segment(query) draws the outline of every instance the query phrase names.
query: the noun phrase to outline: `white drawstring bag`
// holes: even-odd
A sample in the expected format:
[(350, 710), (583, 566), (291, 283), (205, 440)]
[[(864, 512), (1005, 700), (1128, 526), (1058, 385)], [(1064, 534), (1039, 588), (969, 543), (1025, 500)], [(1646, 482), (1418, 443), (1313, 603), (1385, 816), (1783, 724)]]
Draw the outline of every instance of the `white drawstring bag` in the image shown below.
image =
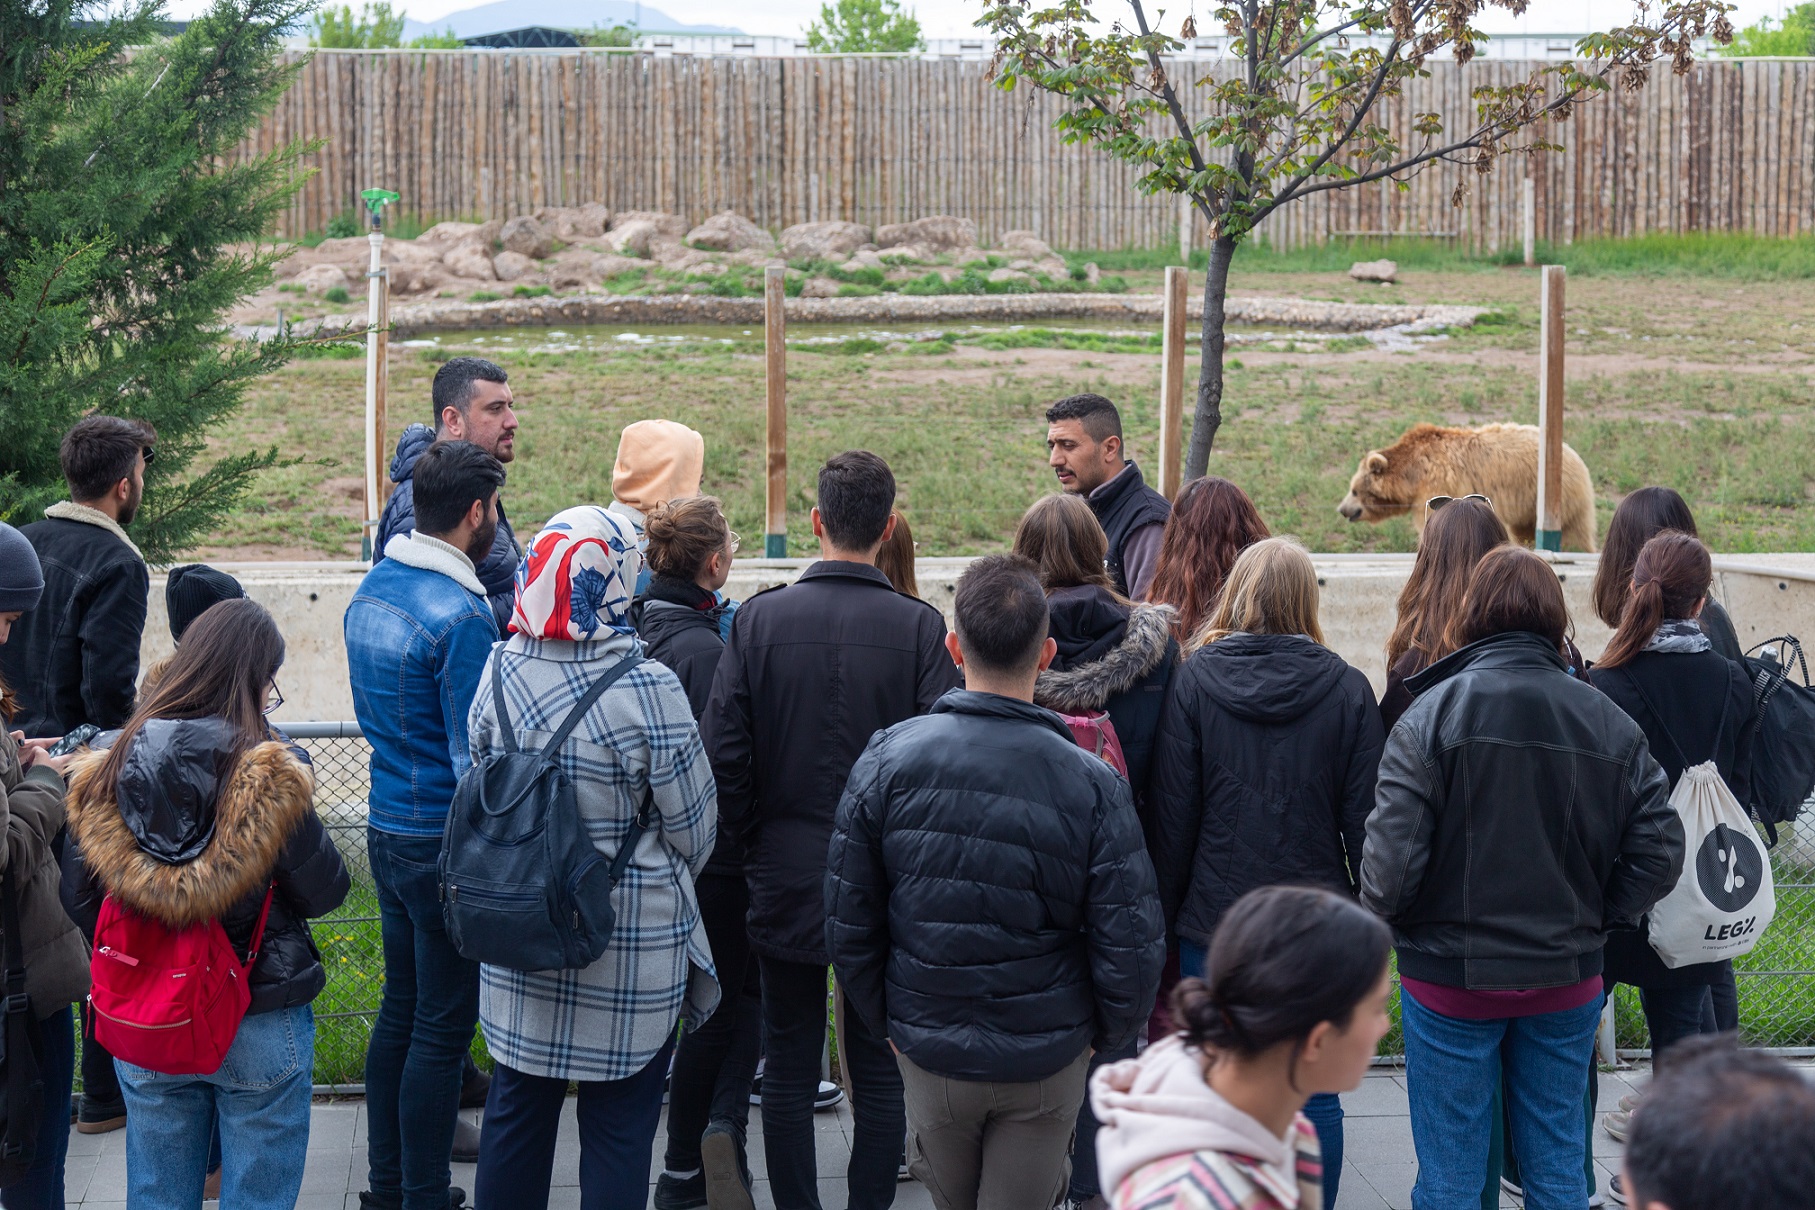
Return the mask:
[(1775, 914), (1774, 886), (1766, 849), (1745, 811), (1720, 776), (1712, 760), (1686, 769), (1668, 800), (1682, 822), (1686, 843), (1684, 866), (1676, 885), (1649, 913), (1649, 941), (1667, 968), (1727, 960), (1751, 951)]

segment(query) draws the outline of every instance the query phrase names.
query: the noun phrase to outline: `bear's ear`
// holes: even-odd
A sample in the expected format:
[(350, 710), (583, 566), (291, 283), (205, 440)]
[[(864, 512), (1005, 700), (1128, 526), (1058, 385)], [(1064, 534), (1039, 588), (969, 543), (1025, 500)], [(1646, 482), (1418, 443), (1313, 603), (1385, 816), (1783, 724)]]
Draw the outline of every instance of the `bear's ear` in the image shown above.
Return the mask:
[(1389, 459), (1381, 452), (1376, 450), (1371, 452), (1363, 459), (1363, 469), (1372, 474), (1384, 473), (1389, 465)]

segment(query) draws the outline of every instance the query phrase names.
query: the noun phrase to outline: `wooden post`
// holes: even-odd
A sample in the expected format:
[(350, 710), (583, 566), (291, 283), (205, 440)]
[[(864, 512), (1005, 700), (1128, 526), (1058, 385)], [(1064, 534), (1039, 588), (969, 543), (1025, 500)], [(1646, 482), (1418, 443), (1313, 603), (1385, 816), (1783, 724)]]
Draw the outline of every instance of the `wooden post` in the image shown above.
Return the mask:
[(766, 470), (765, 558), (785, 558), (787, 553), (786, 532), (787, 439), (786, 434), (785, 268), (770, 267), (765, 270), (766, 424), (765, 428)]
[(1565, 266), (1547, 265), (1542, 269), (1539, 407), (1539, 442), (1537, 476), (1536, 548), (1555, 552), (1561, 549), (1561, 524), (1563, 428), (1564, 418)]
[(1522, 228), (1523, 264), (1528, 267), (1535, 265), (1535, 181), (1529, 174), (1522, 180)]
[(1159, 489), (1168, 499), (1175, 499), (1182, 485), (1184, 389), (1186, 366), (1186, 326), (1189, 270), (1178, 265), (1166, 268), (1163, 313), (1163, 352), (1160, 406)]

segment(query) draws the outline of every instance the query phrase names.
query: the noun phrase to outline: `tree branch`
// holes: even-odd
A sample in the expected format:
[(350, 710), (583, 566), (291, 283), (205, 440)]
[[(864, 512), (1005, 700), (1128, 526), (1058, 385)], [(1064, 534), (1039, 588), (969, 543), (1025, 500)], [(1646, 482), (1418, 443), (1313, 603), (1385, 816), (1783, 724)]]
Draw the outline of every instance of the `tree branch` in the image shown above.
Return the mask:
[(1194, 171), (1200, 173), (1205, 170), (1205, 164), (1193, 133), (1172, 86), (1170, 74), (1166, 72), (1157, 54), (1150, 44), (1151, 32), (1147, 22), (1141, 0), (1128, 0), (1134, 13), (1143, 38), (1149, 64), (1164, 80), (1161, 89), (1162, 98), (1188, 150)]
[[(1253, 222), (1257, 223), (1280, 206), (1302, 193), (1300, 186), (1318, 171), (1346, 145), (1372, 110), (1373, 104), (1396, 64), (1398, 52), (1402, 44), (1396, 36), (1384, 55), (1364, 98), (1357, 106), (1351, 120), (1338, 138), (1332, 143), (1305, 169), (1290, 182), (1284, 190), (1275, 192), (1273, 200), (1259, 213), (1253, 216)], [(1273, 163), (1277, 165), (1284, 156), (1284, 151)]]

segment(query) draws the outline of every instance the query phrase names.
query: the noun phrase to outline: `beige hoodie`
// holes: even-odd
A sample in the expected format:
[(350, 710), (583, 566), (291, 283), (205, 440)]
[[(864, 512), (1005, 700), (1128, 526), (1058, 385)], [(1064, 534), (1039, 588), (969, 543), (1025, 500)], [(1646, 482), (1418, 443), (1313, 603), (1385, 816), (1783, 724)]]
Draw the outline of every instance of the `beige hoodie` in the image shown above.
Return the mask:
[(1123, 1181), (1138, 1174), (1143, 1204), (1159, 1189), (1147, 1187), (1149, 1175), (1162, 1184), (1178, 1175), (1171, 1168), (1142, 1173), (1147, 1166), (1195, 1155), (1216, 1169), (1215, 1175), (1239, 1206), (1277, 1206), (1287, 1210), (1321, 1210), (1320, 1166), (1314, 1129), (1301, 1113), (1287, 1138), (1276, 1137), (1258, 1121), (1229, 1102), (1208, 1086), (1198, 1052), (1175, 1035), (1149, 1048), (1137, 1058), (1105, 1066), (1091, 1078), (1090, 1097), (1101, 1127), (1096, 1139), (1101, 1187), (1117, 1206)]
[(701, 434), (680, 423), (668, 420), (645, 420), (632, 423), (622, 431), (613, 473), (613, 500), (638, 514), (632, 518), (640, 535), (643, 516), (670, 500), (698, 496), (703, 472), (704, 443)]

